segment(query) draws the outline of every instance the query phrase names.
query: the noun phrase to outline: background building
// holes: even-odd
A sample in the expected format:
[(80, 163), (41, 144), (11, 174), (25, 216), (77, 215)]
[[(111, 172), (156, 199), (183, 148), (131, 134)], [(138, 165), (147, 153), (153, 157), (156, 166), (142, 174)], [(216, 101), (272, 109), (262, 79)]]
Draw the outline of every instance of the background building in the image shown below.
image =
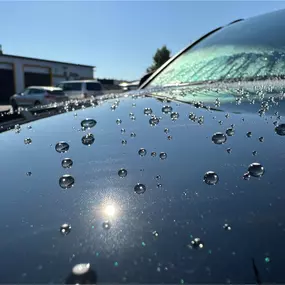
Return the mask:
[(60, 81), (67, 80), (89, 79), (93, 79), (94, 75), (94, 66), (84, 65), (62, 62), (25, 57), (6, 54), (3, 54), (0, 48), (0, 103), (9, 103), (9, 97), (16, 93), (22, 92), (26, 87), (34, 85), (39, 86), (46, 86), (57, 85)]

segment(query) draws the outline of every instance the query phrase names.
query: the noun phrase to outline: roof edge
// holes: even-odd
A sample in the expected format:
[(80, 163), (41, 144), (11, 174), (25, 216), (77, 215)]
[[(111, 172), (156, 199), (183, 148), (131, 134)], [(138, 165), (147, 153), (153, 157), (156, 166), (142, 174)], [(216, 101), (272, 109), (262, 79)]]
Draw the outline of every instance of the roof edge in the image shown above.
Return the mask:
[(96, 68), (96, 66), (80, 64), (73, 63), (67, 62), (58, 61), (52, 60), (42, 59), (30, 57), (19, 56), (15, 55), (8, 54), (2, 53), (4, 54), (0, 54), (0, 56), (8, 57), (13, 58), (25, 59), (30, 60), (40, 61), (53, 63), (57, 63), (70, 65), (84, 67), (92, 68)]

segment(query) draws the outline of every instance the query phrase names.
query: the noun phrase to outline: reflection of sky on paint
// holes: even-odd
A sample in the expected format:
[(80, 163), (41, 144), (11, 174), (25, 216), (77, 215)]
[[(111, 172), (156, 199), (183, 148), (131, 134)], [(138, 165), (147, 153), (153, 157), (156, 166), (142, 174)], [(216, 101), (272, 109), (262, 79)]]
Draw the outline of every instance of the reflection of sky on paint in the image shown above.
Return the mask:
[[(195, 108), (189, 104), (173, 102), (163, 103), (151, 98), (122, 99), (116, 110), (111, 112), (111, 101), (100, 106), (77, 111), (77, 118), (71, 113), (33, 122), (31, 131), (24, 124), (19, 135), (12, 131), (1, 134), (2, 158), (0, 162), (2, 198), (0, 202), (0, 240), (12, 240), (0, 247), (0, 251), (11, 264), (22, 263), (21, 268), (14, 268), (14, 276), (27, 272), (32, 279), (40, 276), (49, 282), (51, 269), (55, 279), (62, 278), (76, 263), (89, 262), (94, 265), (102, 282), (113, 282), (120, 279), (127, 269), (129, 281), (175, 282), (178, 276), (190, 282), (223, 282), (226, 271), (235, 282), (253, 282), (250, 261), (252, 256), (263, 261), (268, 250), (272, 261), (272, 272), (267, 272), (263, 263), (259, 261), (260, 271), (270, 280), (275, 280), (276, 276), (283, 277), (280, 267), (285, 261), (279, 250), (283, 242), (283, 230), (277, 226), (284, 221), (284, 191), (280, 187), (283, 183), (284, 164), (281, 158), (285, 157), (284, 138), (275, 134), (273, 122), (277, 116), (258, 117), (259, 104), (251, 112), (236, 114), (229, 112), (229, 118), (225, 117), (226, 112), (218, 112)], [(96, 126), (88, 131), (94, 134), (95, 142), (89, 147), (81, 144), (81, 138), (85, 132), (80, 130), (80, 122), (87, 117), (97, 120)], [(250, 164), (256, 161), (265, 166), (265, 173), (262, 178), (243, 181), (242, 176)], [(214, 145), (210, 139), (215, 132), (224, 132), (233, 123), (235, 134), (228, 138), (224, 145)], [(75, 178), (74, 188), (62, 190), (58, 184), (59, 177), (67, 173)], [(203, 175), (213, 169), (219, 176), (219, 183), (212, 187), (203, 183)], [(149, 119), (143, 112), (148, 106), (160, 120), (157, 126), (150, 126)], [(57, 153), (54, 148), (57, 141), (67, 141), (71, 146), (66, 154)], [(164, 105), (169, 105), (180, 115), (176, 122), (172, 121), (169, 114), (163, 114), (161, 110)], [(204, 248), (198, 252), (187, 247), (196, 236), (204, 242)], [(71, 224), (72, 230), (66, 237), (59, 234), (59, 227), (65, 222)], [(74, 163), (71, 169), (62, 169), (61, 162), (64, 157), (70, 157)], [(134, 193), (135, 183), (143, 183), (147, 190), (142, 196)], [(190, 111), (197, 116), (204, 116), (204, 125), (188, 120)], [(222, 227), (227, 222), (233, 227), (229, 237)], [(126, 177), (120, 178), (117, 171), (124, 167), (128, 172)], [(147, 152), (145, 157), (138, 156), (138, 150), (143, 147)], [(110, 230), (103, 229), (102, 224), (108, 220), (111, 225)], [(167, 152), (167, 160), (159, 159), (159, 152)], [(17, 261), (11, 253), (20, 245), (22, 250), (17, 251)], [(35, 262), (43, 266), (43, 270), (35, 272)], [(204, 274), (206, 264), (211, 269), (212, 275)], [(25, 137), (32, 138), (32, 144), (24, 145)], [(130, 120), (129, 112), (135, 113), (136, 121)], [(121, 139), (127, 139), (127, 145), (121, 145)], [(252, 138), (245, 137), (248, 131), (252, 132)], [(129, 136), (131, 132), (138, 134), (134, 139)], [(263, 144), (257, 139), (261, 136), (265, 137)], [(157, 152), (156, 158), (149, 155), (153, 151)], [(115, 124), (118, 118), (123, 122), (119, 125)], [(225, 150), (229, 147), (233, 148), (230, 154)], [(257, 150), (257, 157), (252, 155), (253, 150)], [(153, 231), (158, 231), (158, 237), (153, 236)], [(169, 128), (169, 134), (164, 133), (165, 128)], [(30, 177), (25, 174), (29, 171), (33, 172)], [(161, 183), (162, 187), (157, 189), (157, 183)], [(163, 274), (157, 273), (158, 266)], [(121, 128), (127, 131), (121, 135)], [(6, 274), (11, 274), (9, 267)], [(247, 105), (242, 103), (240, 109)], [(172, 140), (166, 138), (171, 134)], [(162, 176), (158, 181), (156, 175)], [(27, 251), (30, 258), (26, 259)]]

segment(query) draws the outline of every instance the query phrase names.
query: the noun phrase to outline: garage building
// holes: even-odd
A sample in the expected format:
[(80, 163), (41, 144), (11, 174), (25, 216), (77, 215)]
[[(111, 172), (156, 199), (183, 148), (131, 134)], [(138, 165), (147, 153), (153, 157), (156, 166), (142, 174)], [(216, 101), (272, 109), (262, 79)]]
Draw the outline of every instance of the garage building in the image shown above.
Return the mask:
[(60, 81), (67, 80), (94, 79), (94, 66), (77, 64), (32, 58), (13, 55), (5, 54), (1, 54), (0, 50), (0, 104), (5, 104), (9, 102), (9, 97), (16, 93), (22, 92), (26, 87), (34, 85), (35, 86), (48, 86), (57, 85)]

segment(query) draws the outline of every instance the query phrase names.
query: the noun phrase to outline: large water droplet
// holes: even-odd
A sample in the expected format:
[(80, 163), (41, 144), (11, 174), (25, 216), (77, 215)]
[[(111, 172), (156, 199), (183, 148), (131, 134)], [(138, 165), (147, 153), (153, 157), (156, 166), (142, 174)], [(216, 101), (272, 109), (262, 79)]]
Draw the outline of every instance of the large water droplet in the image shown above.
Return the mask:
[(226, 130), (226, 134), (229, 136), (233, 136), (235, 132), (233, 128), (229, 128)]
[(177, 112), (172, 112), (170, 116), (173, 121), (177, 120), (179, 117), (179, 113)]
[(90, 134), (87, 134), (83, 136), (81, 142), (82, 140), (82, 144), (89, 146), (93, 144), (95, 140), (95, 139), (93, 134), (89, 133)]
[(65, 168), (71, 168), (73, 164), (73, 163), (72, 159), (68, 158), (66, 158), (62, 160), (62, 167)]
[(139, 148), (138, 154), (141, 156), (145, 156), (147, 153), (146, 149), (142, 148), (140, 150)]
[(275, 131), (278, 135), (283, 136), (285, 136), (285, 124), (281, 124), (277, 126), (276, 125)]
[(253, 163), (249, 165), (248, 170), (249, 174), (254, 177), (260, 177), (264, 174), (264, 170), (265, 171), (263, 166), (259, 163)]
[(214, 185), (218, 183), (219, 179), (218, 175), (214, 172), (213, 171), (209, 171), (205, 173), (204, 178), (204, 182), (209, 185)]
[(194, 238), (191, 242), (191, 247), (195, 249), (202, 249), (204, 247), (204, 243), (202, 242), (200, 238)]
[(69, 149), (69, 144), (67, 142), (61, 141), (62, 142), (58, 142), (55, 147), (55, 150), (60, 153), (64, 153), (68, 151)]
[(212, 137), (212, 141), (216, 144), (224, 144), (227, 140), (227, 139), (226, 135), (222, 134), (224, 133), (219, 132), (215, 133)]
[(86, 118), (86, 119), (81, 121), (81, 127), (85, 129), (88, 129), (92, 128), (97, 124), (96, 120), (90, 118)]
[(162, 112), (166, 114), (172, 112), (172, 107), (170, 106), (163, 106), (162, 108)]
[(134, 191), (138, 194), (143, 194), (146, 190), (146, 186), (144, 184), (138, 183), (137, 183), (134, 188)]
[(127, 170), (123, 168), (121, 168), (118, 172), (119, 177), (121, 177), (122, 178), (127, 176)]
[(103, 229), (108, 230), (111, 228), (111, 223), (108, 221), (106, 221), (102, 223), (102, 225)]
[(151, 157), (156, 157), (156, 152), (151, 152)]
[(116, 122), (117, 125), (119, 125), (123, 122), (122, 121), (121, 119), (117, 119)]
[(67, 174), (65, 175), (63, 175), (59, 180), (59, 184), (61, 188), (66, 189), (73, 187), (75, 181), (73, 177), (71, 175)]
[(25, 138), (24, 141), (24, 143), (29, 145), (30, 144), (32, 143), (32, 139), (30, 138)]
[(158, 118), (154, 116), (149, 119), (149, 124), (152, 126), (156, 126), (159, 122), (159, 118)]
[(161, 152), (159, 156), (161, 160), (163, 160), (167, 158), (167, 153), (163, 152)]
[(152, 109), (150, 108), (145, 108), (144, 110), (144, 114), (147, 115), (151, 115), (152, 113)]
[(71, 229), (71, 225), (70, 225), (66, 223), (65, 223), (61, 225), (60, 230), (61, 234), (64, 235), (68, 235), (70, 233)]

